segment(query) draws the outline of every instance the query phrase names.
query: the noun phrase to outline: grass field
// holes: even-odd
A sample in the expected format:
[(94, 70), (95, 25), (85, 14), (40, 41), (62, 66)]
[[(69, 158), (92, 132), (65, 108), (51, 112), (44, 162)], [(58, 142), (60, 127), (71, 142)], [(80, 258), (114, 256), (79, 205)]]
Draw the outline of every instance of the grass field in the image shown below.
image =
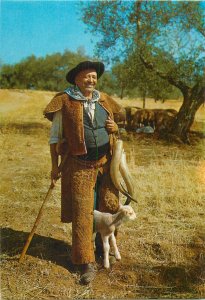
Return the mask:
[[(99, 261), (99, 271), (96, 278), (92, 284), (86, 287), (78, 284), (79, 274), (74, 272), (70, 259), (71, 241), (71, 225), (60, 223), (60, 182), (56, 187), (23, 262), (19, 264), (18, 260), (29, 232), (32, 227), (49, 186), (50, 160), (48, 141), (50, 122), (43, 118), (42, 111), (54, 93), (39, 91), (1, 90), (0, 95), (1, 154), (0, 152), (2, 176), (0, 189), (1, 205), (1, 291), (2, 299), (111, 299), (176, 298), (182, 299), (195, 298), (205, 298), (205, 226), (204, 222), (205, 212), (205, 155), (204, 140), (195, 136), (191, 139), (192, 145), (177, 145), (154, 139), (151, 135), (132, 134), (123, 137), (129, 167), (135, 180), (139, 204), (132, 204), (138, 215), (136, 221), (122, 225), (120, 229), (118, 245), (122, 256), (122, 261), (115, 264), (110, 270), (106, 270), (101, 267)], [(173, 100), (163, 104), (149, 100), (147, 108), (173, 108), (179, 110), (181, 102)], [(204, 129), (205, 108), (201, 107), (197, 113), (193, 129), (200, 130)], [(117, 100), (123, 105), (131, 105), (142, 106), (141, 100)]]

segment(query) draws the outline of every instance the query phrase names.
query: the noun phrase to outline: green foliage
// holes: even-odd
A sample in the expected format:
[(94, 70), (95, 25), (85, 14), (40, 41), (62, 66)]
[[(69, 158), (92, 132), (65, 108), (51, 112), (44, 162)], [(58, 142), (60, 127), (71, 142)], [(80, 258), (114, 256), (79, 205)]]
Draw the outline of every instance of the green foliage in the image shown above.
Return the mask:
[[(205, 100), (205, 87), (204, 83), (205, 57), (204, 45), (205, 29), (205, 17), (204, 2), (192, 1), (147, 1), (137, 0), (133, 1), (107, 0), (101, 1), (91, 1), (83, 2), (82, 17), (83, 21), (87, 24), (91, 32), (101, 38), (97, 45), (97, 53), (109, 61), (118, 62), (119, 66), (114, 70), (121, 92), (121, 98), (125, 91), (135, 88), (142, 95), (143, 101), (143, 106), (145, 106), (145, 97), (152, 94), (156, 99), (160, 98), (164, 99), (172, 90), (172, 86), (180, 90), (183, 96), (183, 102), (181, 107), (171, 126), (167, 130), (181, 139), (184, 143), (189, 143), (189, 139), (187, 134), (193, 122), (196, 112)], [(121, 74), (120, 68), (125, 73)]]
[(147, 70), (137, 55), (134, 54), (129, 56), (129, 58), (122, 63), (115, 64), (112, 69), (112, 72), (115, 77), (115, 85), (118, 90), (117, 95), (124, 95), (132, 97), (142, 97), (143, 99), (146, 97), (154, 98), (156, 100), (160, 100), (165, 101), (166, 99), (170, 99), (179, 98), (181, 95), (173, 85), (167, 84), (167, 81), (162, 79), (154, 73)]
[(0, 79), (1, 88), (13, 88), (28, 89), (43, 90), (60, 91), (65, 89), (68, 85), (65, 79), (65, 76), (68, 70), (73, 67), (81, 61), (89, 59), (85, 54), (83, 49), (80, 47), (76, 53), (66, 51), (62, 54), (58, 53), (44, 57), (37, 58), (33, 55), (29, 57), (14, 65), (2, 65)]
[[(141, 53), (145, 58), (153, 63), (160, 71), (181, 81), (191, 88), (203, 75), (205, 65), (204, 44), (204, 4), (200, 2), (184, 1), (98, 1), (92, 1), (83, 3), (82, 15), (82, 19), (93, 33), (101, 37), (97, 45), (97, 53), (108, 60), (124, 62), (128, 64), (127, 68), (133, 68), (132, 73), (133, 78), (129, 76), (129, 81), (135, 81), (136, 77), (142, 79), (141, 74), (142, 68), (136, 69), (134, 64), (129, 64), (130, 57), (137, 56)], [(153, 75), (143, 70), (144, 83), (146, 85), (148, 77), (152, 81)]]
[[(90, 58), (84, 54), (84, 50), (81, 46), (76, 53), (74, 53), (66, 50), (63, 54), (57, 53), (47, 56), (43, 58), (41, 57), (37, 58), (33, 55), (29, 57), (14, 65), (9, 65), (3, 64), (1, 70), (0, 78), (1, 88), (8, 88), (31, 89), (40, 90), (61, 91), (70, 85), (65, 78), (66, 74), (68, 70), (76, 66), (80, 62), (86, 60), (90, 60)], [(116, 80), (110, 71), (106, 71), (98, 82), (97, 87), (98, 89), (108, 93), (109, 94), (118, 94), (118, 87), (116, 83)]]
[(103, 75), (98, 82), (97, 86), (96, 88), (101, 91), (105, 92), (112, 95), (117, 93), (116, 81), (113, 75), (110, 71), (106, 71)]

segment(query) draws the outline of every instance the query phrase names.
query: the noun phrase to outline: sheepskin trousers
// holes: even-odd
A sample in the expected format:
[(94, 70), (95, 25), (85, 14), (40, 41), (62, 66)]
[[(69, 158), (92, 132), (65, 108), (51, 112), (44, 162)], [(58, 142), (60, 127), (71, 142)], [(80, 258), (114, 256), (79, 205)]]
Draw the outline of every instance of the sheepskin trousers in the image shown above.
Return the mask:
[(119, 192), (112, 183), (109, 170), (111, 161), (110, 154), (101, 158), (100, 160), (92, 162), (84, 161), (80, 160), (75, 157), (69, 157), (62, 173), (62, 182), (61, 221), (67, 223), (72, 222), (72, 264), (87, 264), (95, 261), (93, 238), (93, 222), (94, 196), (96, 184), (98, 180), (98, 189), (97, 193), (98, 197), (98, 211), (114, 213), (119, 209)]

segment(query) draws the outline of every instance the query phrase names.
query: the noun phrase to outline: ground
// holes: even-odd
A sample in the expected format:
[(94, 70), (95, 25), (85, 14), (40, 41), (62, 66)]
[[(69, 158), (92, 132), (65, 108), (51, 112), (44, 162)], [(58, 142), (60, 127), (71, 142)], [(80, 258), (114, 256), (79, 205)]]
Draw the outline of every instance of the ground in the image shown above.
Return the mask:
[[(119, 232), (118, 245), (123, 259), (106, 271), (102, 266), (102, 262), (98, 260), (98, 267), (99, 271), (95, 280), (89, 286), (80, 286), (79, 281), (79, 274), (73, 267), (70, 260), (71, 240), (71, 225), (60, 223), (60, 181), (57, 185), (45, 209), (41, 220), (23, 262), (19, 264), (19, 258), (28, 235), (31, 230), (49, 186), (50, 161), (48, 141), (50, 123), (42, 115), (42, 111), (53, 95), (51, 92), (11, 90), (1, 90), (1, 121), (1, 168), (2, 172), (1, 191), (1, 289), (2, 299), (76, 299), (177, 298), (205, 298), (205, 227), (204, 223), (205, 162), (204, 139), (200, 138), (198, 133), (204, 129), (204, 122), (205, 110), (202, 106), (197, 113), (191, 136), (191, 145), (177, 145), (158, 140), (154, 135), (136, 134), (122, 134), (129, 167), (135, 181), (138, 199), (138, 204), (132, 203), (133, 207), (137, 213), (136, 221), (122, 225)], [(160, 103), (156, 103), (150, 99), (147, 103), (149, 108), (173, 108), (178, 109), (181, 103), (175, 100)], [(123, 106), (132, 104), (140, 106), (141, 100), (118, 100)]]

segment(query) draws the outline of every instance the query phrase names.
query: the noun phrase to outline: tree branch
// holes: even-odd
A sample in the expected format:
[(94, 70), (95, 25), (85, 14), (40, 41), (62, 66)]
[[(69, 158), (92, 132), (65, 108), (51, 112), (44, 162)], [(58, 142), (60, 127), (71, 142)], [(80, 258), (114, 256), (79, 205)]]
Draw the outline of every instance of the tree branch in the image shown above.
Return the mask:
[(180, 80), (175, 78), (169, 74), (167, 74), (155, 68), (153, 63), (146, 61), (142, 55), (143, 54), (139, 54), (140, 59), (145, 67), (150, 70), (154, 71), (157, 75), (163, 79), (167, 80), (170, 84), (175, 86), (176, 87), (180, 89), (183, 94), (187, 94), (190, 88), (183, 82)]

